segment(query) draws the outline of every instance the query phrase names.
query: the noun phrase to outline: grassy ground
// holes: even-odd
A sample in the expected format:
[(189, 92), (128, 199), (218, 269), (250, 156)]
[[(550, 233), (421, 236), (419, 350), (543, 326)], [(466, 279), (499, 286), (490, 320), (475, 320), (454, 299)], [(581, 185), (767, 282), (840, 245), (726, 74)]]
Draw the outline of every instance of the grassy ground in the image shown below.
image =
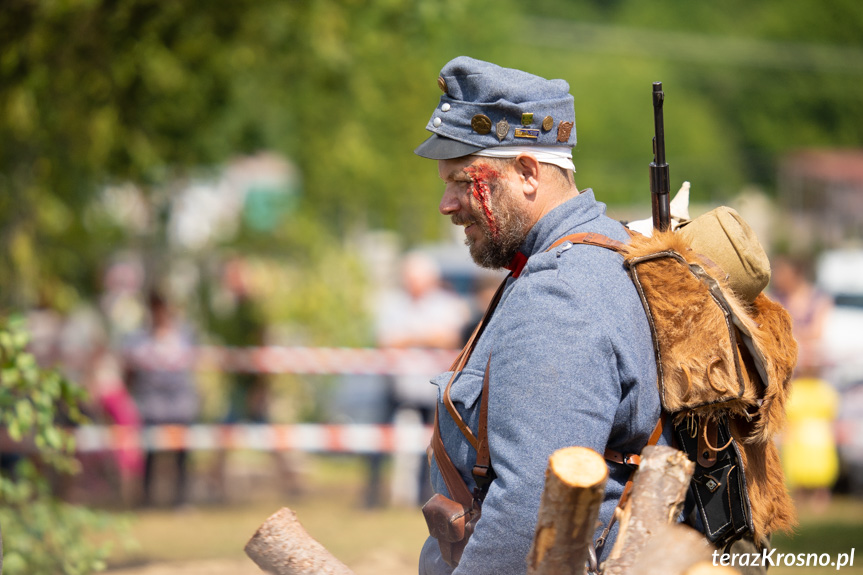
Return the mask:
[[(231, 464), (233, 470), (230, 503), (218, 505), (199, 502), (181, 510), (143, 510), (134, 515), (130, 531), (138, 546), (116, 552), (110, 562), (111, 575), (190, 575), (198, 573), (213, 575), (253, 575), (260, 572), (243, 553), (244, 544), (266, 518), (283, 506), (292, 507), (309, 533), (360, 575), (392, 575), (415, 572), (419, 550), (426, 536), (425, 524), (418, 509), (390, 508), (367, 510), (362, 508), (363, 467), (361, 459), (348, 457), (309, 457), (303, 465), (305, 492), (302, 497), (284, 497), (274, 490), (269, 458), (259, 454), (238, 454)], [(841, 554), (856, 549), (854, 565), (842, 568), (841, 573), (863, 575), (863, 500), (835, 497), (826, 512), (818, 514), (801, 510), (801, 525), (793, 536), (777, 535), (772, 542), (778, 553), (828, 553), (834, 561)], [(782, 567), (770, 568), (773, 575), (801, 575), (835, 573), (836, 567)]]
[(136, 512), (131, 523), (131, 534), (137, 545), (115, 551), (109, 563), (110, 572), (118, 575), (176, 573), (230, 573), (238, 575), (260, 572), (244, 554), (243, 547), (262, 522), (284, 505), (293, 509), (308, 532), (360, 575), (376, 573), (383, 575), (415, 572), (420, 548), (427, 535), (425, 523), (418, 509), (392, 507), (369, 510), (362, 507), (364, 478), (363, 461), (354, 457), (331, 457), (309, 458), (303, 464), (304, 490), (301, 496), (282, 496), (274, 488), (272, 478), (263, 473), (249, 472), (249, 468), (267, 471), (271, 461), (265, 456), (246, 454), (231, 465), (245, 470), (241, 476), (234, 476), (228, 504), (197, 503), (181, 509), (149, 509)]
[[(847, 575), (863, 575), (863, 501), (857, 498), (835, 497), (826, 511), (817, 513), (804, 509), (800, 509), (800, 525), (793, 535), (777, 534), (773, 540), (773, 546), (777, 549), (777, 553), (806, 553), (829, 554), (834, 562), (842, 552), (848, 554), (855, 548), (854, 566), (843, 567), (840, 572)], [(837, 572), (837, 566), (819, 567), (775, 567), (770, 573), (778, 575), (808, 574), (818, 575)]]

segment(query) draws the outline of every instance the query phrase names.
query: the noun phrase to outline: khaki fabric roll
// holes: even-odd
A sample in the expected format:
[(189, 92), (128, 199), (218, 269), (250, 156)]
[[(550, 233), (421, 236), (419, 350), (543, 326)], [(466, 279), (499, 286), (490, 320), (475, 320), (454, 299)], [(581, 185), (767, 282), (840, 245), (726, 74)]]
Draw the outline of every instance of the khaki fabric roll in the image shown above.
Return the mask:
[(753, 230), (733, 208), (721, 206), (695, 219), (678, 230), (687, 240), (695, 251), (707, 257), (720, 267), (728, 276), (728, 283), (736, 295), (750, 304), (767, 285), (770, 279), (770, 266), (768, 258)]

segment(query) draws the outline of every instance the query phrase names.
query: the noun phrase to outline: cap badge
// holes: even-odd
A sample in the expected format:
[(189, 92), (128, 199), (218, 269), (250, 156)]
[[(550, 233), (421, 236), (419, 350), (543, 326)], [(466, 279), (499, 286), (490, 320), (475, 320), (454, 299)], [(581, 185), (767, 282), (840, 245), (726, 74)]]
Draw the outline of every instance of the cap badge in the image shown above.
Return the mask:
[(558, 124), (557, 141), (563, 143), (568, 141), (570, 137), (572, 128), (574, 122), (562, 121)]
[(532, 124), (534, 115), (533, 113), (523, 113), (521, 117), (521, 124), (524, 126), (528, 126)]
[(445, 79), (441, 76), (438, 77), (437, 84), (438, 86), (443, 93), (447, 93), (447, 84)]
[(477, 114), (473, 116), (471, 122), (471, 126), (474, 131), (479, 134), (484, 135), (490, 133), (492, 125), (490, 118), (483, 114)]
[(540, 136), (540, 131), (541, 130), (537, 129), (519, 127), (515, 129), (514, 138), (521, 138), (536, 139)]
[(542, 124), (542, 128), (544, 131), (548, 131), (552, 129), (553, 125), (553, 120), (552, 116), (549, 115), (544, 118)]
[(509, 131), (510, 126), (506, 119), (504, 118), (495, 124), (496, 134), (500, 142), (506, 137)]

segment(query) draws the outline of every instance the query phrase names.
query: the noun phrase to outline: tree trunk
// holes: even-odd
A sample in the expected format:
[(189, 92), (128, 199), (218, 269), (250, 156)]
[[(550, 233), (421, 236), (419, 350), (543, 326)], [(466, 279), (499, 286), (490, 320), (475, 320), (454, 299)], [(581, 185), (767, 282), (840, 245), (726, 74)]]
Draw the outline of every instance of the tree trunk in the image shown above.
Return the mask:
[[(693, 553), (692, 560), (687, 565), (675, 567), (662, 565), (661, 573), (679, 573), (694, 562), (710, 558), (711, 549), (704, 538), (692, 530), (693, 538), (685, 544), (675, 542), (675, 537), (682, 536), (678, 529), (669, 529), (668, 524), (675, 521), (680, 512), (694, 467), (683, 452), (664, 446), (648, 446), (643, 451), (639, 468), (635, 476), (630, 500), (626, 504), (619, 519), (620, 527), (616, 542), (603, 568), (604, 575), (622, 575), (626, 573), (643, 573), (648, 564), (640, 555), (651, 555), (653, 561), (673, 561), (675, 557)], [(656, 535), (656, 543), (651, 539)], [(679, 529), (688, 530), (682, 525)]]
[(570, 447), (556, 451), (551, 455), (546, 473), (546, 482), (541, 501), (534, 541), (528, 557), (528, 574), (533, 575), (584, 575), (603, 497), (608, 473), (605, 461), (600, 455), (590, 449), (582, 447)]
[(274, 514), (263, 523), (245, 546), (245, 552), (261, 569), (274, 575), (353, 575), (352, 571), (332, 555), (306, 532), (291, 509), (285, 507)]

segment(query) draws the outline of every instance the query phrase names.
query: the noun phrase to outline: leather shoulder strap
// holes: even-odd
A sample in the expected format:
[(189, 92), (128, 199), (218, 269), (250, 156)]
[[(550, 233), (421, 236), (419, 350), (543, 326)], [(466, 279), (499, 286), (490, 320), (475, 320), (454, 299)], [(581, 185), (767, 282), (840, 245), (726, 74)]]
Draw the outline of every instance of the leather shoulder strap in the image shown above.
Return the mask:
[[(506, 278), (498, 288), (482, 318), (459, 355), (450, 368), (453, 373), (445, 389), (443, 396), (444, 405), (463, 435), (477, 451), (477, 466), (490, 468), (490, 457), (488, 449), (487, 432), (488, 382), (489, 377), (487, 368), (483, 383), (482, 401), (480, 405), (479, 440), (472, 432), (463, 420), (451, 400), (450, 391), (453, 382), (458, 373), (464, 368), (489, 318), (499, 302), (506, 283)], [(435, 459), (451, 497), (466, 507), (473, 503), (473, 497), (461, 475), (455, 467), (447, 453), (440, 433), (439, 406), (436, 405), (433, 434), (431, 444)]]
[(434, 427), (431, 444), (435, 460), (440, 471), (450, 496), (454, 500), (466, 507), (470, 507), (473, 498), (465, 482), (460, 474), (453, 464), (444, 447), (440, 433), (440, 426), (437, 407), (435, 411)]
[(452, 401), (450, 393), (452, 384), (457, 376), (465, 366), (477, 342), (494, 310), (499, 302), (506, 284), (508, 277), (499, 286), (484, 314), (468, 341), (454, 362), (450, 369), (453, 373), (443, 393), (443, 402), (448, 412), (462, 433), (474, 449), (477, 449), (478, 442), (476, 437), (461, 417)]
[(489, 388), (491, 361), (491, 356), (490, 354), (484, 375), (478, 426), (478, 442), (475, 465), (472, 471), (472, 474), (481, 493), (480, 497), (483, 498), (490, 484), (496, 477), (491, 465), (490, 454), (490, 448), (488, 438), (488, 412)]
[[(607, 525), (595, 543), (595, 549), (599, 550), (603, 547), (608, 536), (612, 528), (618, 517), (618, 513), (622, 511), (629, 499), (633, 485), (634, 476), (640, 462), (640, 455), (631, 455), (623, 456), (618, 460), (619, 453), (612, 450), (606, 450), (605, 455), (605, 459), (618, 463), (623, 463), (630, 466), (632, 470), (613, 514)], [(663, 433), (666, 419), (668, 416), (664, 409), (661, 413), (656, 425), (647, 442), (646, 446), (653, 446), (657, 444)]]
[(567, 235), (559, 239), (550, 246), (546, 252), (568, 241), (577, 244), (586, 244), (606, 248), (618, 252), (624, 252), (626, 249), (626, 244), (603, 235), (591, 232)]

